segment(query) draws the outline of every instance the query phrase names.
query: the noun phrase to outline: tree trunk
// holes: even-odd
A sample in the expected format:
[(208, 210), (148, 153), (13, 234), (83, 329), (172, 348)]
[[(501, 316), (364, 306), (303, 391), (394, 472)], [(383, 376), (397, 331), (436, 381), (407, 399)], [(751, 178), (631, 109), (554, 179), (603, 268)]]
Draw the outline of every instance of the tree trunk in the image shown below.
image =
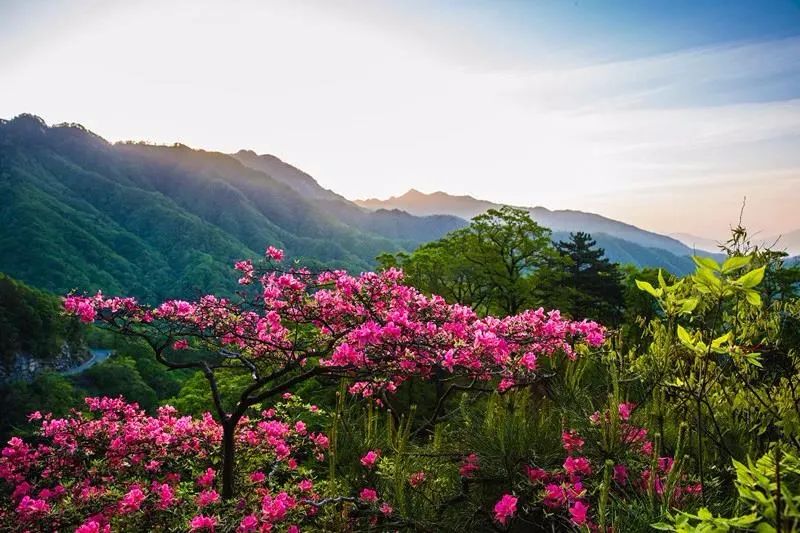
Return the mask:
[(223, 500), (229, 500), (233, 498), (234, 494), (235, 449), (235, 434), (236, 422), (229, 420), (222, 424), (223, 430), (222, 455), (222, 496)]

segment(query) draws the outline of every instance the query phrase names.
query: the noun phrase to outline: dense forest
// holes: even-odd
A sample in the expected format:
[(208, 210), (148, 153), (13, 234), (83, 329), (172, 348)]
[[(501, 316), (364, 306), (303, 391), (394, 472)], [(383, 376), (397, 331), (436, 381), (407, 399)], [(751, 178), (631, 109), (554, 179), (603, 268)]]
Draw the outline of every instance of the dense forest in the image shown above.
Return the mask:
[(83, 337), (83, 328), (78, 321), (64, 317), (60, 298), (28, 286), (0, 272), (0, 362), (6, 363), (19, 352), (25, 352), (38, 358), (47, 359), (60, 352), (62, 343), (80, 345)]

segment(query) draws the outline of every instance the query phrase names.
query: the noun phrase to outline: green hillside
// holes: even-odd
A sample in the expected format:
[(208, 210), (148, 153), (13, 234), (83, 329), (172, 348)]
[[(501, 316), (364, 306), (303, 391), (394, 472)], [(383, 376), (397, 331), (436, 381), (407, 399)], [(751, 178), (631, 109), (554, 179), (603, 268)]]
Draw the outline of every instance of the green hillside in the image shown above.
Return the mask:
[(289, 186), (224, 154), (196, 150), (180, 145), (166, 147), (141, 144), (110, 144), (77, 125), (48, 126), (35, 116), (24, 115), (0, 124), (0, 193), (4, 199), (0, 212), (0, 270), (31, 284), (59, 293), (74, 289), (129, 293), (148, 299), (180, 295), (189, 296), (201, 291), (232, 291), (230, 265), (237, 258), (260, 256), (266, 243), (285, 248), (291, 258), (304, 260), (308, 263), (359, 270), (368, 269), (382, 251), (410, 249), (465, 223), (456, 217), (414, 217), (402, 212), (371, 213), (353, 205), (331, 210), (328, 200), (305, 198)]

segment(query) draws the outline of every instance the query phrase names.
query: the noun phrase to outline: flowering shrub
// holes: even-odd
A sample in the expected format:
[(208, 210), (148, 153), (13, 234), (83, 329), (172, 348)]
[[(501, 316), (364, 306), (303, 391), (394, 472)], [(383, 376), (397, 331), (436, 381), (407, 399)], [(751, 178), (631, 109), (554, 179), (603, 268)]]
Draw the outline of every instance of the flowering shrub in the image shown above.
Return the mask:
[[(34, 414), (31, 418), (41, 423), (39, 444), (31, 445), (13, 437), (0, 457), (0, 480), (8, 494), (0, 500), (0, 524), (3, 530), (62, 530), (93, 531), (160, 528), (180, 530), (226, 530), (253, 531), (269, 525), (300, 524), (314, 517), (321, 497), (313, 479), (314, 471), (327, 454), (328, 438), (302, 421), (289, 422), (289, 404), (282, 404), (256, 420), (242, 419), (236, 433), (241, 459), (238, 483), (243, 487), (234, 509), (223, 506), (217, 489), (217, 453), (223, 432), (209, 414), (199, 419), (179, 416), (171, 407), (161, 407), (155, 417), (148, 416), (135, 406), (119, 399), (86, 398), (88, 411), (60, 419)], [(320, 421), (323, 415), (298, 409), (299, 400), (293, 399), (291, 413)]]
[[(604, 340), (604, 330), (594, 322), (566, 320), (556, 311), (531, 310), (503, 318), (479, 317), (470, 308), (452, 304), (402, 284), (403, 273), (396, 269), (353, 276), (341, 271), (314, 274), (302, 268), (278, 269), (284, 253), (271, 247), (266, 252), (268, 269), (257, 269), (249, 260), (236, 263), (242, 291), (236, 301), (207, 294), (196, 301), (168, 300), (155, 307), (140, 304), (133, 298), (69, 295), (64, 300), (64, 310), (86, 322), (97, 321), (120, 333), (147, 340), (159, 362), (172, 369), (197, 369), (209, 382), (215, 414), (196, 419), (180, 416), (170, 407), (162, 407), (154, 417), (119, 399), (88, 398), (89, 411), (61, 419), (41, 415), (40, 443), (32, 445), (15, 438), (2, 453), (0, 476), (9, 495), (0, 508), (0, 524), (19, 530), (75, 528), (82, 532), (127, 529), (165, 529), (199, 531), (265, 531), (276, 525), (291, 531), (321, 518), (333, 506), (340, 527), (353, 528), (361, 520), (401, 524), (391, 503), (383, 499), (376, 485), (384, 460), (379, 449), (368, 450), (357, 460), (368, 476), (348, 487), (316, 480), (330, 440), (305, 420), (325, 414), (309, 406), (290, 412), (287, 406), (301, 406), (289, 391), (305, 381), (326, 376), (349, 380), (349, 393), (381, 405), (409, 378), (455, 380), (463, 391), (478, 383), (502, 392), (538, 381), (541, 360), (558, 354), (573, 361), (585, 346), (599, 346)], [(516, 497), (509, 495), (494, 509), (499, 521), (506, 524), (516, 512)], [(420, 494), (429, 486), (425, 468), (408, 473), (405, 483)], [(246, 383), (232, 400), (220, 394), (219, 380), (234, 377)], [(473, 477), (480, 468), (477, 455), (466, 455), (459, 470), (464, 479)], [(569, 464), (573, 478), (591, 473), (590, 466), (577, 459)]]
[[(667, 508), (679, 508), (689, 498), (700, 493), (700, 485), (689, 481), (671, 456), (659, 457), (653, 441), (645, 428), (629, 423), (635, 404), (619, 403), (613, 413), (610, 408), (602, 414), (597, 412), (589, 417), (590, 427), (589, 434), (584, 437), (574, 428), (562, 432), (561, 441), (566, 456), (560, 469), (544, 469), (527, 464), (522, 467), (526, 482), (519, 489), (527, 497), (523, 500), (505, 493), (494, 508), (495, 521), (505, 526), (516, 513), (518, 500), (529, 508), (539, 507), (546, 513), (559, 513), (574, 526), (595, 529), (598, 524), (594, 519), (600, 514), (601, 526), (605, 526), (604, 517), (605, 509), (597, 510), (598, 504), (605, 506), (610, 494), (618, 501), (641, 498), (650, 498), (666, 504)], [(586, 454), (586, 442), (590, 441), (594, 445), (608, 441), (609, 436), (614, 442), (615, 453), (625, 457), (624, 462), (607, 461), (603, 464), (595, 464)], [(681, 453), (682, 445), (679, 441), (677, 454)]]
[[(266, 252), (267, 269), (257, 269), (249, 260), (236, 263), (243, 290), (237, 302), (207, 294), (196, 301), (168, 300), (155, 307), (141, 305), (133, 298), (70, 295), (64, 299), (65, 310), (86, 322), (98, 321), (121, 333), (148, 340), (157, 360), (170, 368), (193, 368), (201, 371), (210, 384), (216, 416), (222, 427), (222, 497), (232, 499), (237, 425), (248, 411), (305, 381), (322, 376), (344, 377), (352, 381), (349, 392), (364, 397), (380, 399), (411, 378), (429, 379), (441, 375), (481, 382), (493, 382), (500, 392), (534, 382), (538, 377), (536, 359), (561, 354), (573, 360), (583, 345), (598, 346), (604, 341), (604, 329), (594, 322), (565, 320), (555, 311), (531, 310), (503, 318), (477, 316), (471, 308), (446, 303), (441, 297), (425, 295), (402, 283), (403, 273), (396, 269), (353, 276), (339, 270), (315, 274), (303, 268), (278, 269), (284, 253), (271, 247)], [(250, 378), (232, 407), (226, 409), (217, 383), (219, 371)], [(196, 351), (201, 360), (173, 359), (175, 351)]]

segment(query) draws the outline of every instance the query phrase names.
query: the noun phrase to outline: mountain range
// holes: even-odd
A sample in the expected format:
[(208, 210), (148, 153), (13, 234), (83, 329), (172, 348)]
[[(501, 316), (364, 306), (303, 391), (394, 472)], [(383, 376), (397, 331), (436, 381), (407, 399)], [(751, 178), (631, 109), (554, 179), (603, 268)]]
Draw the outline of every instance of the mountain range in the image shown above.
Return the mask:
[[(640, 266), (662, 267), (679, 274), (685, 274), (695, 269), (690, 255), (717, 255), (708, 250), (690, 247), (674, 238), (642, 229), (635, 226), (596, 214), (574, 210), (550, 210), (546, 208), (517, 206), (528, 211), (533, 219), (552, 230), (554, 240), (565, 240), (571, 232), (582, 231), (590, 233), (611, 260), (620, 263), (630, 263)], [(447, 214), (466, 218), (470, 218), (487, 210), (502, 205), (468, 196), (455, 196), (440, 191), (428, 194), (412, 189), (405, 194), (385, 200), (372, 199), (356, 200), (357, 205), (370, 209), (400, 209), (419, 216), (429, 216), (433, 214)]]
[(129, 293), (148, 299), (179, 295), (187, 296), (203, 290), (233, 290), (232, 260), (260, 256), (267, 244), (284, 247), (289, 255), (309, 263), (355, 270), (369, 269), (380, 252), (408, 250), (466, 224), (462, 218), (447, 216), (416, 217), (404, 212), (387, 210), (368, 211), (302, 178), (304, 173), (270, 156), (260, 157), (241, 152), (235, 155), (191, 149), (183, 145), (157, 146), (140, 143), (110, 143), (77, 124), (48, 125), (34, 115), (24, 115), (0, 123), (0, 251), (0, 270), (32, 285), (60, 293), (73, 289)]
[[(195, 149), (179, 144), (168, 146), (129, 142), (112, 144), (76, 123), (50, 126), (33, 114), (0, 121), (0, 270), (31, 285), (61, 294), (72, 289), (134, 295), (147, 300), (179, 296), (193, 296), (202, 291), (234, 291), (235, 283), (230, 266), (235, 259), (260, 256), (267, 244), (285, 248), (289, 256), (311, 265), (362, 270), (374, 267), (377, 254), (409, 250), (467, 224), (467, 219), (499, 204), (472, 198), (412, 191), (396, 199), (355, 202), (320, 186), (312, 176), (274, 156), (244, 150), (231, 154)], [(576, 211), (553, 211), (538, 206), (529, 209), (534, 219), (554, 230), (554, 240), (565, 239), (571, 231), (589, 231), (615, 262), (665, 268), (681, 274), (692, 270), (691, 249), (672, 238), (591, 213)]]
[[(751, 235), (751, 242), (762, 247), (766, 247), (776, 251), (786, 252), (791, 257), (800, 255), (800, 230), (795, 230), (784, 234), (772, 235), (764, 237), (760, 234)], [(720, 242), (716, 240), (685, 233), (674, 233), (669, 235), (692, 248), (704, 251), (718, 251)]]

